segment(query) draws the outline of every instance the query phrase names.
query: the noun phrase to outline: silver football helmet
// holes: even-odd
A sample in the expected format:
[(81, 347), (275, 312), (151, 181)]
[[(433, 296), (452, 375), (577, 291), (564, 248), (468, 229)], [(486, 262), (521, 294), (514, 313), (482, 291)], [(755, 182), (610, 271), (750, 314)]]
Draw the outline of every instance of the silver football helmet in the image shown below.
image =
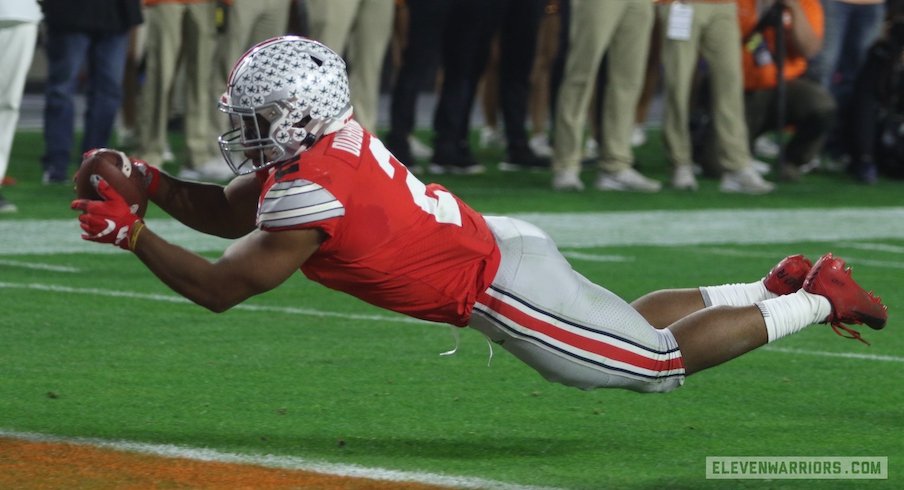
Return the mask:
[(309, 148), (324, 135), (337, 131), (343, 127), (351, 117), (352, 112), (345, 61), (341, 57), (321, 43), (299, 36), (283, 36), (264, 41), (251, 48), (236, 62), (228, 78), (226, 90), (218, 104), (219, 109), (229, 115), (232, 129), (218, 138), (219, 145), (227, 162), (236, 174), (246, 174), (288, 161)]

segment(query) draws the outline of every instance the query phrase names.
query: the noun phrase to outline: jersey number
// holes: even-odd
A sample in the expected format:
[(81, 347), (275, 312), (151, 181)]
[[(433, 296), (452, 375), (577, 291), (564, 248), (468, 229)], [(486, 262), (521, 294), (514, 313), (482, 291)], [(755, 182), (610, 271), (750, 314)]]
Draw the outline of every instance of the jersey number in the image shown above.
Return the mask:
[[(434, 191), (435, 197), (429, 196), (426, 192), (426, 186), (412, 174), (402, 164), (401, 168), (405, 173), (405, 181), (414, 203), (424, 211), (433, 216), (438, 223), (446, 223), (461, 226), (461, 216), (458, 204), (454, 197), (449, 193), (444, 191)], [(369, 148), (381, 168), (389, 177), (393, 179), (396, 168), (391, 161), (392, 155), (378, 139), (371, 137)]]

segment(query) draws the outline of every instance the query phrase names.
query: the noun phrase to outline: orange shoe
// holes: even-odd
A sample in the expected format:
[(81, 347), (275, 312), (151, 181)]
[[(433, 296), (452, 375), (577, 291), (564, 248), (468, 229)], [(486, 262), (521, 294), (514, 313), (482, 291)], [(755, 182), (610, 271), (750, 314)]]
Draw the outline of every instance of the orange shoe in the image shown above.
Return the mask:
[(812, 267), (812, 262), (802, 255), (798, 254), (786, 257), (775, 266), (766, 276), (763, 280), (763, 282), (767, 290), (778, 295), (784, 295), (793, 293), (799, 290), (803, 285), (806, 278)]
[[(871, 292), (867, 292), (853, 280), (850, 269), (842, 259), (834, 257), (831, 253), (827, 253), (817, 261), (805, 279), (803, 289), (808, 292), (826, 297), (831, 304), (832, 312), (826, 320), (839, 335), (867, 342), (862, 339), (860, 333), (843, 325), (845, 324), (865, 324), (871, 328), (877, 330), (884, 328), (887, 321), (887, 307)], [(839, 329), (849, 333), (845, 336)]]

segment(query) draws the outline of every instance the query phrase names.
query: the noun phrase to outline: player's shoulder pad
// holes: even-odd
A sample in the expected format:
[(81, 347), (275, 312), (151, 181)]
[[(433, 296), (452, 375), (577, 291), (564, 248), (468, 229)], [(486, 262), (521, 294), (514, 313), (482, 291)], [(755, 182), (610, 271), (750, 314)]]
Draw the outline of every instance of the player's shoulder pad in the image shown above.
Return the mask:
[(258, 223), (261, 228), (290, 228), (345, 215), (345, 209), (341, 202), (330, 192), (319, 184), (303, 179), (294, 179), (275, 183), (264, 195), (258, 214)]

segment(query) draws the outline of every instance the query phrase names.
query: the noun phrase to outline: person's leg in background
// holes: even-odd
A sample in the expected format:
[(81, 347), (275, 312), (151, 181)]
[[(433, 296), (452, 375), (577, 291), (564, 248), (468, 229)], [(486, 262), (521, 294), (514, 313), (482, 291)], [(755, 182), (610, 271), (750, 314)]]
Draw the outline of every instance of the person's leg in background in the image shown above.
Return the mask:
[(187, 16), (185, 26), (185, 46), (183, 62), (186, 69), (186, 83), (185, 87), (186, 103), (184, 132), (188, 158), (187, 163), (190, 168), (197, 170), (204, 167), (213, 157), (210, 152), (210, 140), (216, 137), (210, 124), (210, 113), (220, 94), (211, 94), (210, 83), (212, 66), (210, 62), (213, 58), (216, 35), (215, 16), (214, 18), (215, 2), (190, 4), (187, 7)]
[(531, 89), (528, 102), (531, 136), (529, 142), (531, 149), (539, 156), (548, 158), (552, 156), (552, 148), (550, 144), (550, 109), (553, 92), (551, 82), (553, 67), (559, 47), (560, 31), (562, 30), (559, 0), (547, 0), (545, 11), (539, 27), (536, 54), (530, 78)]
[(443, 82), (434, 116), (435, 149), (431, 169), (434, 173), (449, 172), (467, 174), (481, 173), (486, 169), (476, 161), (471, 151), (469, 139), (470, 116), (474, 103), (478, 81), (485, 68), (491, 39), (498, 24), (503, 0), (464, 0), (454, 5), (444, 34), (443, 49)]
[(116, 117), (122, 103), (123, 89), (123, 80), (129, 42), (129, 32), (92, 35), (88, 55), (89, 66), (88, 77), (89, 81), (86, 113), (84, 117), (84, 132), (80, 148), (82, 153), (90, 149), (109, 146)]
[(352, 103), (354, 107), (355, 118), (363, 127), (372, 132), (376, 132), (381, 76), (384, 61), (392, 33), (394, 17), (394, 4), (392, 0), (367, 0), (360, 3), (347, 44), (346, 58), (350, 66), (349, 81)]
[(42, 159), (43, 171), (43, 183), (69, 183), (69, 169), (74, 138), (75, 108), (74, 98), (78, 82), (78, 77), (84, 62), (90, 43), (89, 35), (79, 33), (64, 32), (48, 28), (46, 44), (48, 61), (48, 72), (45, 93), (45, 105), (43, 117), (44, 124), (43, 129), (45, 149)]
[[(37, 22), (0, 21), (0, 46), (5, 47), (0, 52), (0, 187), (2, 187), (6, 177), (13, 142), (16, 130), (24, 87), (35, 49), (38, 30)], [(0, 213), (12, 213), (17, 211), (17, 207), (0, 194)]]
[(546, 0), (508, 0), (506, 9), (503, 13), (502, 28), (500, 40), (500, 101), (504, 120), (507, 146), (507, 154), (505, 162), (519, 167), (536, 168), (548, 168), (550, 162), (544, 158), (538, 158), (528, 145), (528, 135), (526, 127), (530, 89), (530, 78), (535, 59), (539, 26), (546, 4)]
[(635, 114), (635, 126), (632, 132), (631, 143), (633, 147), (643, 146), (647, 141), (646, 130), (646, 123), (650, 107), (659, 88), (660, 76), (662, 61), (662, 24), (658, 14), (654, 18), (653, 27), (651, 31), (651, 39), (642, 91)]
[(146, 75), (139, 99), (139, 116), (137, 122), (138, 144), (137, 156), (154, 166), (160, 167), (163, 163), (163, 152), (167, 145), (167, 126), (170, 113), (170, 98), (183, 39), (183, 20), (187, 7), (181, 4), (156, 4), (145, 9), (146, 45)]
[(402, 53), (402, 60), (392, 92), (390, 104), (390, 126), (385, 143), (394, 156), (411, 169), (418, 169), (416, 158), (412, 155), (409, 139), (415, 128), (415, 118), (418, 94), (428, 85), (432, 88), (442, 50), (443, 30), (453, 4), (452, 0), (407, 0), (408, 20), (407, 38)]

